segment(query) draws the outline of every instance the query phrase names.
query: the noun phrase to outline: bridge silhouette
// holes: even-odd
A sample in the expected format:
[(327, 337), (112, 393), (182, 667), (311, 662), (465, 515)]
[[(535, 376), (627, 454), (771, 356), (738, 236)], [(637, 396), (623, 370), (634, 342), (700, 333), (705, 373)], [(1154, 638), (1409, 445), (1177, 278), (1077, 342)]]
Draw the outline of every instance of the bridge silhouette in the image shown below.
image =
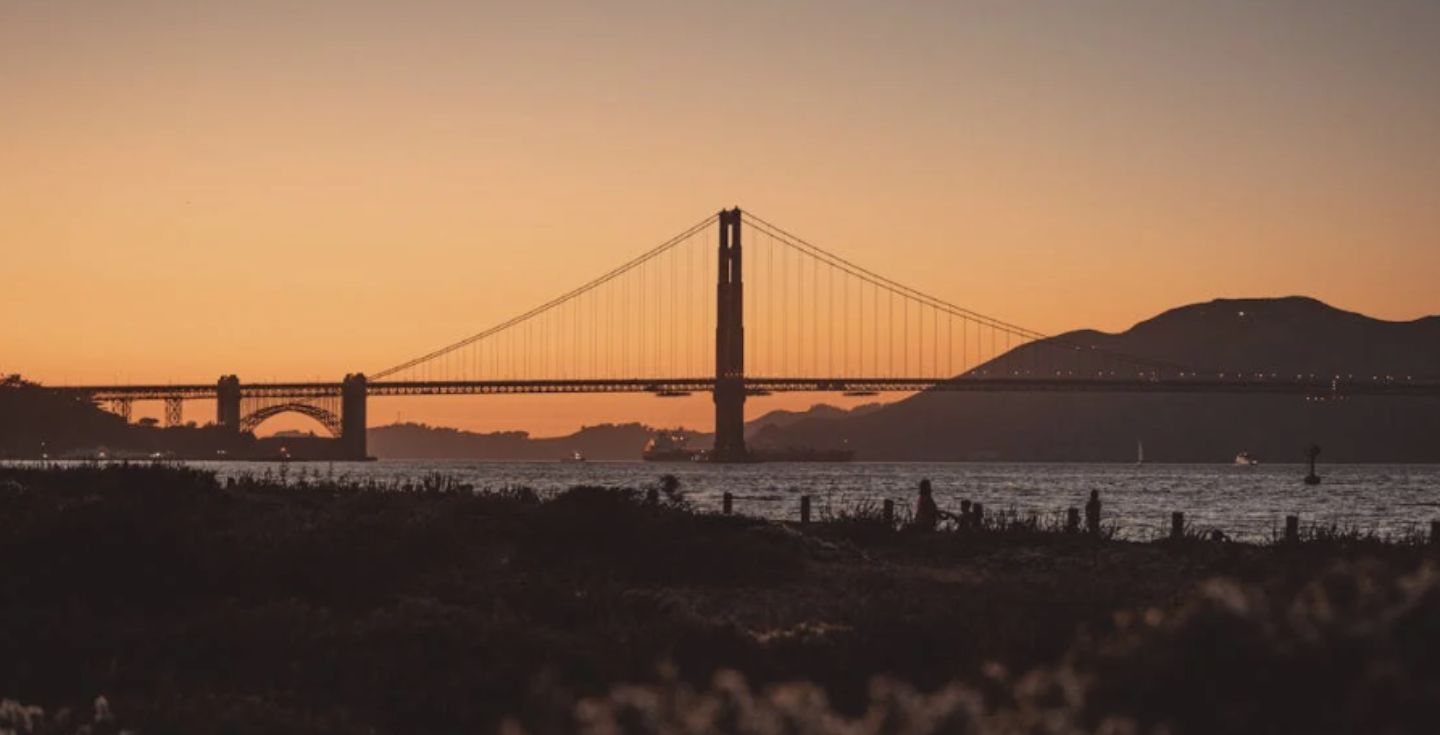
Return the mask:
[(181, 423), (185, 400), (216, 400), (216, 424), (234, 432), (252, 431), (272, 416), (292, 412), (312, 417), (340, 442), (345, 458), (365, 459), (367, 398), (389, 396), (578, 393), (648, 393), (663, 398), (710, 392), (715, 404), (715, 461), (745, 461), (744, 408), (747, 397), (782, 392), (811, 391), (866, 395), (890, 391), (1075, 391), (1285, 394), (1317, 398), (1352, 396), (1440, 396), (1440, 381), (1409, 376), (1293, 374), (1185, 366), (1113, 352), (1031, 330), (972, 311), (894, 281), (813, 244), (753, 214), (736, 208), (720, 211), (614, 269), (554, 299), (495, 326), (381, 371), (349, 374), (337, 382), (243, 383), (235, 374), (212, 383), (171, 385), (80, 385), (55, 388), (100, 402), (129, 419), (135, 401), (163, 401), (167, 426)]

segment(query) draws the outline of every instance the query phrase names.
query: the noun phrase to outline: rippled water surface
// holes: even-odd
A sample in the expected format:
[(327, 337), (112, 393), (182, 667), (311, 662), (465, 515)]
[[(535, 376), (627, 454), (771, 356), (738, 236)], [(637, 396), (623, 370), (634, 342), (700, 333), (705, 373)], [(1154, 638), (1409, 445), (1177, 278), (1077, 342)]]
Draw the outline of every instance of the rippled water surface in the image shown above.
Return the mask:
[[(919, 480), (931, 478), (941, 509), (958, 510), (961, 499), (981, 501), (989, 511), (1014, 510), (1021, 513), (1060, 514), (1069, 506), (1082, 506), (1091, 489), (1101, 491), (1106, 522), (1115, 522), (1125, 537), (1148, 538), (1167, 528), (1171, 511), (1183, 511), (1189, 523), (1205, 528), (1218, 528), (1235, 538), (1265, 540), (1282, 527), (1285, 514), (1299, 514), (1303, 522), (1334, 523), (1396, 535), (1426, 529), (1431, 519), (1440, 519), (1440, 465), (1322, 465), (1323, 484), (1315, 488), (1302, 484), (1302, 465), (1177, 465), (942, 463), (780, 463), (749, 465), (711, 465), (688, 463), (582, 462), (379, 461), (366, 463), (294, 463), (285, 470), (287, 480), (330, 476), (401, 484), (439, 473), (486, 490), (525, 485), (543, 493), (583, 484), (634, 487), (652, 485), (664, 473), (676, 474), (688, 499), (701, 509), (718, 510), (725, 490), (735, 494), (735, 512), (778, 519), (798, 517), (800, 495), (812, 495), (817, 518), (862, 503), (893, 499), (904, 509), (912, 505)], [(222, 476), (280, 474), (280, 465), (236, 462), (197, 462), (193, 465), (215, 470)]]

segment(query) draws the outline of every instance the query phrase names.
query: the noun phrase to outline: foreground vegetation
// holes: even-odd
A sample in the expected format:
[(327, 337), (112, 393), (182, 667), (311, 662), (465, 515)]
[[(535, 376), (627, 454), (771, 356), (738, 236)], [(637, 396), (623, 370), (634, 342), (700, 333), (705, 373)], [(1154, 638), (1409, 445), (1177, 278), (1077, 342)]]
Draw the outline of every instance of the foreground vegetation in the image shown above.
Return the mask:
[(483, 495), (434, 477), (409, 490), (324, 483), (292, 488), (259, 480), (222, 486), (211, 475), (169, 466), (108, 466), (61, 469), (0, 468), (0, 698), (0, 730), (59, 732), (128, 728), (146, 732), (531, 732), (896, 732), (1052, 733), (1433, 732), (1440, 721), (1440, 585), (1419, 539), (1399, 544), (1357, 534), (1313, 533), (1302, 542), (1258, 546), (1189, 539), (1141, 544), (1091, 537), (1013, 518), (949, 534), (898, 533), (864, 509), (803, 527), (691, 512), (674, 486), (647, 502), (645, 489), (580, 488), (543, 500), (526, 491)]

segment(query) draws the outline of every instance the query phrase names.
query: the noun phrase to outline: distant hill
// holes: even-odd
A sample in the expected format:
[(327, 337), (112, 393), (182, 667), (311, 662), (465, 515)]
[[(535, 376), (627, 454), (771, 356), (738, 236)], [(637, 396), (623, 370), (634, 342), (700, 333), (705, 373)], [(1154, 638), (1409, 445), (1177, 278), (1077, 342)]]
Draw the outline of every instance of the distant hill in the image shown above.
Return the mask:
[(535, 438), (522, 431), (479, 433), (412, 423), (403, 423), (370, 428), (367, 433), (369, 453), (383, 459), (470, 459), (493, 460), (555, 460), (567, 458), (578, 450), (589, 460), (638, 460), (644, 446), (655, 430), (640, 423), (610, 424), (586, 427), (571, 435), (559, 437)]
[[(383, 459), (555, 460), (567, 458), (578, 450), (589, 460), (640, 460), (645, 444), (658, 429), (637, 423), (589, 426), (567, 436), (536, 438), (523, 431), (483, 433), (411, 423), (403, 423), (370, 428), (367, 433), (369, 453)], [(810, 419), (834, 418), (877, 410), (881, 404), (862, 405), (850, 411), (825, 404), (817, 404), (804, 411), (777, 410), (769, 412), (747, 423), (747, 436), (761, 444), (768, 444), (765, 438), (770, 430)], [(671, 433), (682, 433), (688, 437), (688, 446), (695, 449), (706, 449), (714, 442), (712, 433), (681, 429), (665, 429)]]
[(17, 376), (0, 376), (0, 456), (37, 457), (43, 453), (60, 454), (77, 448), (120, 444), (126, 439), (129, 429), (124, 419), (116, 414), (101, 410), (91, 402), (48, 391)]
[(748, 439), (758, 439), (763, 442), (765, 437), (775, 430), (785, 428), (807, 420), (822, 420), (861, 415), (880, 409), (884, 404), (880, 403), (870, 403), (848, 410), (825, 404), (816, 404), (804, 411), (774, 410), (746, 423), (746, 434)]
[(1311, 370), (1329, 374), (1372, 374), (1386, 369), (1419, 376), (1440, 376), (1440, 315), (1406, 322), (1390, 322), (1339, 309), (1307, 296), (1267, 299), (1223, 299), (1176, 308), (1145, 321), (1118, 335), (1085, 330), (1056, 337), (1063, 341), (1087, 343), (1136, 357), (1167, 361), (1193, 367), (1235, 372), (1246, 369), (1292, 374)]
[(251, 434), (236, 435), (213, 426), (186, 426), (162, 427), (146, 419), (130, 425), (119, 415), (103, 410), (92, 401), (53, 391), (14, 375), (0, 377), (0, 458), (81, 457), (93, 456), (102, 450), (115, 457), (148, 456), (154, 452), (164, 452), (171, 456), (193, 458), (214, 458), (222, 451), (232, 458), (254, 451), (255, 441)]
[[(1361, 398), (1320, 402), (1289, 396), (1171, 395), (1032, 393), (950, 393), (925, 392), (867, 413), (812, 418), (766, 429), (765, 438), (771, 443), (821, 447), (846, 446), (857, 449), (861, 460), (989, 460), (1126, 461), (1135, 458), (1137, 441), (1144, 442), (1147, 461), (1226, 462), (1243, 449), (1265, 461), (1300, 461), (1302, 447), (1315, 440), (1325, 449), (1321, 461), (1440, 461), (1440, 400)], [(1172, 309), (1116, 335), (1083, 329), (1052, 340), (1153, 360), (1213, 370), (1371, 375), (1389, 372), (1420, 377), (1440, 376), (1440, 316), (1394, 323), (1340, 310), (1308, 297), (1267, 299), (1224, 299)], [(1058, 352), (1041, 344), (1023, 346), (993, 361), (987, 368), (1002, 372), (1032, 364), (1040, 354)], [(1096, 352), (1079, 352), (1076, 370), (1095, 369)]]

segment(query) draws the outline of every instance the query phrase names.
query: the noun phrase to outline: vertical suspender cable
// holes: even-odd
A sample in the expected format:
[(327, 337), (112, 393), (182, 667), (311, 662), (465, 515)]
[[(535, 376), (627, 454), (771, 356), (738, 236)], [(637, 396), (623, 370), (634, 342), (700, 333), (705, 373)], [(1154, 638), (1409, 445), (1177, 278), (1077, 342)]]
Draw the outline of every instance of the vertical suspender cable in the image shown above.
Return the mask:
[(685, 286), (685, 323), (684, 328), (686, 332), (685, 343), (685, 373), (687, 377), (695, 371), (694, 353), (695, 335), (690, 333), (694, 328), (694, 294), (695, 290), (694, 273), (694, 257), (696, 250), (693, 239), (687, 241), (685, 253), (686, 271)]
[(788, 248), (781, 248), (779, 252), (782, 266), (781, 278), (779, 284), (782, 299), (780, 312), (782, 321), (781, 340), (781, 348), (784, 355), (781, 371), (788, 376), (798, 374), (799, 370), (792, 365), (792, 355), (795, 348), (796, 339), (791, 329), (792, 322), (798, 323), (798, 316), (796, 308), (792, 306), (792, 299), (797, 297), (793, 283), (790, 278), (792, 253)]
[(772, 375), (780, 375), (784, 372), (778, 368), (780, 339), (779, 332), (775, 327), (777, 307), (776, 293), (777, 289), (776, 270), (774, 266), (774, 239), (767, 232), (765, 236), (767, 264), (766, 272), (767, 289), (769, 294), (766, 307), (767, 315), (767, 330), (770, 340), (770, 351), (767, 355), (765, 369)]
[(825, 273), (825, 318), (825, 330), (828, 334), (829, 350), (828, 365), (825, 369), (833, 379), (835, 375), (835, 268), (826, 268)]
[(678, 257), (674, 251), (666, 254), (670, 259), (670, 280), (667, 286), (670, 297), (669, 329), (670, 333), (670, 363), (667, 374), (679, 376), (682, 372), (678, 367), (678, 350), (679, 326), (677, 318), (679, 314), (678, 291)]
[(812, 340), (811, 344), (812, 362), (812, 374), (818, 376), (820, 372), (819, 325), (819, 296), (820, 284), (819, 263), (817, 259), (810, 259), (812, 271), (811, 300), (811, 306), (808, 313), (811, 321)]
[(895, 377), (894, 364), (894, 355), (895, 339), (894, 318), (895, 314), (894, 305), (894, 300), (895, 296), (894, 292), (887, 289), (888, 294), (889, 310), (887, 321), (887, 330), (889, 333), (889, 342), (887, 350), (887, 374), (891, 377)]
[(933, 365), (932, 370), (933, 375), (937, 378), (941, 376), (939, 364), (939, 348), (940, 344), (939, 337), (939, 312), (934, 312), (932, 316), (932, 329), (933, 333), (932, 356), (932, 361)]

